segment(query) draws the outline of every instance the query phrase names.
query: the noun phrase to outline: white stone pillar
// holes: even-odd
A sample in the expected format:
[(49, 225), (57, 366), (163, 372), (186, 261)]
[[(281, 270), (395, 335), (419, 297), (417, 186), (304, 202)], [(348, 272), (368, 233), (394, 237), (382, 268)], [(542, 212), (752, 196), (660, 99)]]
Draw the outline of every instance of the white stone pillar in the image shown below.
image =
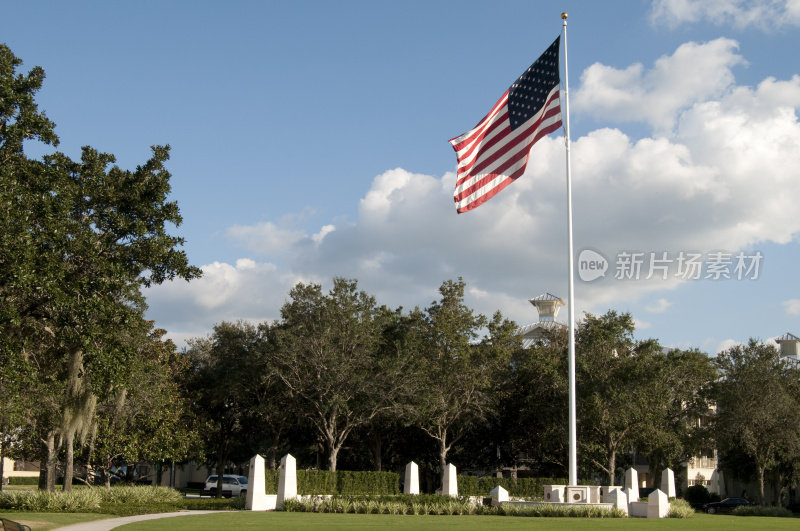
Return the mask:
[(667, 494), (657, 488), (648, 497), (647, 514), (647, 518), (667, 518), (669, 514), (670, 504)]
[(445, 470), (443, 477), (443, 481), (441, 493), (444, 496), (458, 497), (457, 478), (457, 472), (456, 467), (452, 464), (447, 464)]
[(624, 481), (626, 493), (630, 502), (637, 502), (639, 499), (639, 492), (638, 473), (635, 468), (631, 467), (625, 471), (625, 481)]
[(601, 486), (602, 495), (601, 500), (602, 503), (611, 503), (610, 495), (615, 491), (619, 491), (625, 493), (623, 487), (619, 486)]
[(246, 510), (255, 511), (264, 511), (268, 509), (265, 485), (265, 459), (261, 456), (256, 454), (250, 461), (248, 476), (248, 484), (246, 498)]
[(508, 491), (499, 485), (490, 491), (491, 505), (496, 507), (509, 500)]
[(661, 480), (660, 490), (664, 492), (669, 498), (676, 498), (676, 489), (675, 485), (674, 472), (669, 468), (662, 471)]
[(420, 493), (419, 488), (419, 477), (418, 466), (413, 460), (406, 465), (404, 479), (404, 488), (403, 490), (404, 494), (410, 494), (417, 495)]
[(610, 503), (616, 508), (623, 511), (627, 516), (629, 513), (628, 498), (625, 492), (619, 488), (615, 488), (615, 489), (609, 492), (604, 498), (604, 503)]
[(281, 460), (278, 492), (277, 501), (277, 508), (282, 509), (285, 500), (296, 499), (297, 493), (296, 459), (287, 453)]
[(564, 485), (544, 485), (544, 498), (545, 502), (554, 503), (562, 503), (566, 501), (564, 497), (566, 486)]

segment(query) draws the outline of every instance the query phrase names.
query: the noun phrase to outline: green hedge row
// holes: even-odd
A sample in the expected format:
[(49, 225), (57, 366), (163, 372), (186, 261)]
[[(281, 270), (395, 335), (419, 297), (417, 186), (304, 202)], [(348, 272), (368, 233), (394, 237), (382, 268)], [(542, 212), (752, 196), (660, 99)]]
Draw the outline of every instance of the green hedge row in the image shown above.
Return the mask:
[(489, 496), (489, 492), (497, 486), (501, 486), (508, 491), (509, 496), (527, 498), (542, 498), (544, 494), (544, 485), (567, 485), (567, 478), (500, 478), (489, 476), (479, 477), (475, 476), (457, 475), (459, 494), (465, 496)]
[[(335, 495), (395, 495), (400, 493), (399, 484), (399, 474), (390, 472), (349, 471), (297, 470), (297, 482), (298, 494)], [(266, 487), (267, 493), (277, 493), (279, 481), (279, 471), (266, 470)]]
[[(297, 470), (297, 485), (299, 494), (335, 495), (391, 495), (400, 494), (399, 474), (390, 472), (352, 471)], [(567, 485), (567, 478), (500, 478), (489, 476), (480, 477), (476, 476), (460, 475), (457, 477), (459, 494), (463, 496), (489, 496), (489, 492), (499, 485), (506, 489), (510, 496), (526, 498), (543, 498), (545, 484)], [(279, 471), (266, 470), (266, 493), (277, 493), (279, 478)]]
[(38, 477), (8, 477), (9, 485), (38, 485), (39, 479)]

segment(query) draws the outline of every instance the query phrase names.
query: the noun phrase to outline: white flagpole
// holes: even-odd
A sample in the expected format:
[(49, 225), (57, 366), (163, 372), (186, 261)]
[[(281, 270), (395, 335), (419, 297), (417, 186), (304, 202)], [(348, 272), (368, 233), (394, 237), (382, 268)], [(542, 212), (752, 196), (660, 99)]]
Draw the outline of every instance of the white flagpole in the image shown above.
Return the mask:
[(572, 203), (571, 180), (569, 117), (568, 78), (567, 55), (567, 12), (561, 14), (563, 28), (564, 54), (564, 106), (565, 112), (564, 127), (566, 154), (567, 209), (568, 247), (568, 358), (569, 382), (569, 467), (568, 484), (573, 486), (577, 485), (577, 460), (576, 413), (575, 350), (575, 329), (573, 256)]

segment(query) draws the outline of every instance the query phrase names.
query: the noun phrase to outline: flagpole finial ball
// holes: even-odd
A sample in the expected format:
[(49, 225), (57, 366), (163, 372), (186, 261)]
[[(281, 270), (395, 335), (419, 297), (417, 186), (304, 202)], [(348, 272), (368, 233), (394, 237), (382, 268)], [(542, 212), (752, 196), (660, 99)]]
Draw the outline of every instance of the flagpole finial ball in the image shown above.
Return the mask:
[(565, 12), (562, 12), (561, 17), (563, 20), (567, 20), (568, 16), (569, 15)]

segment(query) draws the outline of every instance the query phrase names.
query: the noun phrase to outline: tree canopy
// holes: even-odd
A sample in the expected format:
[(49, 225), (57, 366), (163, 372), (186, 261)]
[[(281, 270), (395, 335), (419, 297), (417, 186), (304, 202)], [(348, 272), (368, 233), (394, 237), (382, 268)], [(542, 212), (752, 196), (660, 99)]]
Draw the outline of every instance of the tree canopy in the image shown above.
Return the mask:
[(191, 279), (200, 276), (200, 269), (190, 265), (182, 247), (183, 239), (167, 232), (182, 221), (176, 201), (168, 201), (170, 173), (165, 169), (169, 146), (153, 146), (151, 158), (134, 170), (124, 170), (115, 165), (115, 157), (84, 146), (79, 162), (58, 151), (33, 160), (25, 155), (25, 141), (32, 140), (55, 146), (58, 142), (53, 123), (38, 108), (34, 98), (44, 79), (43, 69), (36, 67), (26, 75), (15, 72), (22, 63), (5, 45), (0, 45), (0, 223), (0, 327), (3, 356), (26, 379), (29, 395), (39, 400), (38, 415), (28, 418), (43, 441), (47, 465), (47, 488), (53, 488), (57, 447), (66, 447), (65, 490), (71, 487), (73, 437), (85, 434), (98, 400), (129, 384), (126, 367), (137, 357), (137, 346), (130, 343), (128, 331), (143, 320), (144, 303), (139, 288), (177, 278)]

